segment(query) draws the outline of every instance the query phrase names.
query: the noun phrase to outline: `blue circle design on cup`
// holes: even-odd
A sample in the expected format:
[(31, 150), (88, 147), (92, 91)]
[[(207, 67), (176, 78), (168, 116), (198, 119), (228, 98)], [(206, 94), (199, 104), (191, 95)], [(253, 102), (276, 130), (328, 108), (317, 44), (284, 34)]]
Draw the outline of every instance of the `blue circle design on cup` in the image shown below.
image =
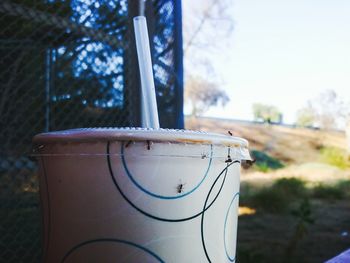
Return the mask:
[(127, 166), (126, 161), (124, 155), (124, 143), (122, 143), (121, 146), (121, 158), (124, 170), (125, 170), (127, 175), (132, 182), (142, 191), (147, 194), (153, 197), (161, 199), (168, 199), (168, 200), (181, 198), (186, 196), (192, 193), (199, 188), (199, 187), (203, 182), (207, 176), (209, 172), (211, 166), (213, 153), (213, 145), (210, 145), (210, 154), (208, 166), (206, 172), (205, 172), (203, 177), (199, 183), (192, 189), (189, 191), (182, 194), (179, 194), (175, 196), (166, 196), (157, 194), (150, 191), (146, 189), (136, 181), (132, 174), (129, 170)]
[[(230, 163), (225, 165), (227, 166), (219, 173), (211, 187), (207, 195), (205, 202), (204, 207), (201, 211), (197, 213), (187, 217), (177, 218), (170, 218), (160, 217), (147, 212), (136, 205), (130, 200), (122, 190), (117, 181), (113, 172), (110, 155), (111, 155), (110, 150), (110, 144), (109, 140), (106, 145), (106, 159), (109, 172), (112, 180), (116, 188), (126, 202), (139, 212), (144, 215), (150, 218), (161, 221), (166, 222), (182, 222), (186, 221), (191, 220), (199, 216), (202, 216), (201, 222), (201, 232), (203, 247), (206, 252), (204, 239), (203, 228), (203, 221), (205, 212), (214, 204), (220, 194), (223, 187), (228, 170), (230, 166), (236, 163), (240, 163), (240, 161), (236, 160)], [(214, 187), (221, 176), (225, 176), (224, 177), (219, 190), (216, 194), (213, 200), (207, 205), (208, 200), (211, 193)]]
[(224, 243), (225, 251), (226, 255), (230, 262), (234, 262), (236, 258), (235, 256), (230, 256), (228, 252), (226, 241), (226, 229), (228, 217), (229, 213), (235, 199), (239, 196), (239, 192), (237, 192), (232, 199), (229, 206), (227, 211), (226, 213), (224, 225)]

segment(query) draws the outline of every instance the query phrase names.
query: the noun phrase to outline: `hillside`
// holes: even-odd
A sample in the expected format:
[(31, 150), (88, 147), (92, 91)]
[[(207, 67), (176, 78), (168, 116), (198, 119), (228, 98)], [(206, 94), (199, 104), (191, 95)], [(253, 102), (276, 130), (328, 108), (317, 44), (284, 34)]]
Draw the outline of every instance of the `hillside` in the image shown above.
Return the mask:
[(334, 131), (330, 132), (300, 128), (295, 128), (273, 125), (259, 124), (209, 118), (197, 118), (199, 119), (188, 118), (186, 121), (186, 129), (200, 130), (227, 134), (229, 130), (233, 135), (247, 139), (249, 142), (251, 150), (258, 150), (282, 162), (286, 167), (273, 171), (263, 172), (252, 169), (243, 172), (243, 180), (267, 180), (270, 178), (295, 176), (304, 178), (311, 182), (330, 181), (350, 178), (350, 174), (349, 169), (342, 169), (325, 161), (322, 152), (325, 149), (335, 149), (346, 152), (346, 144), (345, 133)]

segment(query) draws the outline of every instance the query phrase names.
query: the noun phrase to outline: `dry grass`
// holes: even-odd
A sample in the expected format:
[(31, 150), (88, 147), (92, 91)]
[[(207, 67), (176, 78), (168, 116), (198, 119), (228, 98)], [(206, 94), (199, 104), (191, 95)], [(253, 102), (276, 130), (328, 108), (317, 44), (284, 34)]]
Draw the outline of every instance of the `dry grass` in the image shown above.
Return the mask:
[(263, 151), (266, 151), (271, 155), (281, 160), (291, 164), (296, 164), (310, 162), (315, 162), (315, 160), (319, 160), (319, 150), (325, 146), (345, 149), (346, 144), (345, 133), (339, 132), (329, 132), (299, 128), (292, 128), (273, 125), (241, 123), (227, 120), (219, 120), (208, 118), (200, 118), (196, 119), (190, 118), (186, 120), (186, 129), (200, 130), (227, 134), (228, 130), (232, 132), (234, 136), (242, 137), (248, 140), (251, 148)]
[(243, 123), (226, 120), (220, 120), (209, 118), (197, 118), (199, 119), (187, 118), (186, 123), (186, 129), (200, 130), (226, 134), (229, 130), (235, 136), (244, 138), (249, 141), (250, 148), (262, 151), (286, 164), (285, 168), (267, 173), (251, 170), (243, 171), (242, 181), (254, 181), (258, 184), (266, 183), (277, 178), (286, 177), (297, 177), (313, 183), (324, 182), (332, 182), (344, 179), (350, 179), (350, 170), (341, 170), (336, 167), (322, 162), (321, 149), (325, 147), (335, 147), (345, 150), (346, 144), (345, 133), (339, 132), (328, 132), (324, 131), (299, 128), (293, 128), (274, 125), (270, 125), (249, 123)]

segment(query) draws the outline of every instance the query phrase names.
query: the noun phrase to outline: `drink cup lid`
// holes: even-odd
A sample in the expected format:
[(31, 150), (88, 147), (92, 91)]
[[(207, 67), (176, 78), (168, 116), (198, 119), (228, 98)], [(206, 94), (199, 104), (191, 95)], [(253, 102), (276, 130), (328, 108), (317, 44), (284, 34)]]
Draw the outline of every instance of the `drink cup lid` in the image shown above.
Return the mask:
[(144, 141), (146, 140), (164, 142), (198, 144), (207, 144), (231, 146), (235, 146), (248, 148), (248, 141), (244, 139), (227, 135), (197, 131), (186, 130), (164, 129), (138, 128), (82, 128), (78, 129), (74, 129), (59, 131), (37, 134), (32, 141), (36, 144), (42, 144), (62, 142), (87, 142), (110, 141), (127, 141), (131, 140), (136, 141)]
[[(110, 154), (117, 155), (123, 155), (123, 152), (106, 153), (103, 147), (98, 148), (87, 146), (97, 143), (108, 143), (121, 142), (126, 148), (131, 142), (135, 143), (139, 142), (149, 144), (163, 144), (163, 152), (157, 147), (156, 148), (149, 146), (152, 151), (146, 151), (134, 153), (138, 155), (153, 156), (185, 157), (212, 158), (233, 158), (239, 160), (251, 160), (248, 148), (248, 141), (244, 139), (227, 135), (197, 131), (184, 130), (164, 129), (138, 128), (82, 128), (38, 134), (33, 139), (34, 146), (33, 151), (33, 155), (41, 156), (46, 155), (102, 155)], [(84, 144), (88, 142), (88, 145), (81, 147), (77, 147), (77, 144)], [(181, 147), (181, 145), (188, 145), (192, 150), (188, 151), (189, 147)], [(166, 147), (168, 153), (164, 154), (164, 147)], [(51, 145), (53, 147), (44, 147)]]

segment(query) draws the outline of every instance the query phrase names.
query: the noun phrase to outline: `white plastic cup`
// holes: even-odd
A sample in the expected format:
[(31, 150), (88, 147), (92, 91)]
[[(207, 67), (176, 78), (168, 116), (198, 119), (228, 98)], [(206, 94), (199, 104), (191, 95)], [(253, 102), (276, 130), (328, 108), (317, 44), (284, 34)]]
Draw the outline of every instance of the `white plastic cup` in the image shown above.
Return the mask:
[(40, 161), (40, 191), (44, 228), (44, 262), (56, 263), (89, 262), (234, 262), (235, 258), (240, 174), (240, 161), (250, 159), (247, 140), (229, 136), (189, 131), (124, 128), (125, 129), (78, 129), (37, 135), (34, 139), (35, 153)]

